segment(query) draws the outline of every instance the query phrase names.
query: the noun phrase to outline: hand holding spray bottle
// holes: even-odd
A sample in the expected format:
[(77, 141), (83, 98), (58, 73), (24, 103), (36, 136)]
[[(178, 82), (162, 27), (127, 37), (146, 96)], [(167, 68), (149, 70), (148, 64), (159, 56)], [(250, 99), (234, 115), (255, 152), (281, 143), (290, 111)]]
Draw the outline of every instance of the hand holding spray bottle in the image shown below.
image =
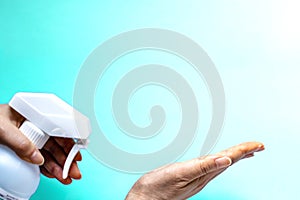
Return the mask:
[[(74, 139), (75, 143), (68, 156), (64, 165), (63, 172), (63, 179), (67, 178), (72, 161), (81, 148), (86, 148), (88, 143), (88, 138), (91, 132), (91, 128), (89, 120), (87, 117), (77, 111), (58, 97), (52, 94), (38, 93), (17, 93), (8, 104), (27, 120), (21, 125), (20, 130), (38, 149), (41, 149), (50, 137), (57, 137), (70, 138)], [(17, 156), (12, 150), (5, 146), (0, 145), (0, 199), (11, 200), (28, 200), (36, 190), (40, 181), (40, 173), (39, 166), (24, 161)]]

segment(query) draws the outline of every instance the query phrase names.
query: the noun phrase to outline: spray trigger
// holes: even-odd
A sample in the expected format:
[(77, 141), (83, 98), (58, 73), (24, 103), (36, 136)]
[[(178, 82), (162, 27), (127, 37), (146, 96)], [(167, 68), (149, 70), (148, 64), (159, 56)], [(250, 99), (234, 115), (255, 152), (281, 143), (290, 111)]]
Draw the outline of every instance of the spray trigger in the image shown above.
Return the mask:
[(88, 147), (87, 146), (87, 140), (78, 140), (74, 145), (71, 150), (68, 156), (64, 165), (63, 172), (63, 179), (66, 179), (68, 176), (71, 165), (75, 157), (80, 150), (80, 149)]

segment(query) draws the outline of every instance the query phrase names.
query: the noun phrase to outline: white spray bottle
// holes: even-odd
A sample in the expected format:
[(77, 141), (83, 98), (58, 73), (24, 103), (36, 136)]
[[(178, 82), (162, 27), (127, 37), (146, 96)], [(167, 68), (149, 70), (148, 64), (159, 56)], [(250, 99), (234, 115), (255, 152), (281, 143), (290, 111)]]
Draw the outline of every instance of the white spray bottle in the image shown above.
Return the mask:
[[(70, 138), (74, 139), (75, 143), (66, 160), (63, 171), (63, 179), (67, 178), (70, 166), (75, 156), (81, 148), (86, 148), (88, 141), (89, 134), (91, 133), (91, 126), (88, 118), (77, 111), (53, 94), (37, 93), (17, 93), (8, 104), (27, 120), (21, 125), (20, 129), (37, 148), (41, 149), (49, 138), (50, 137), (57, 137)], [(40, 181), (40, 171), (38, 165), (31, 164), (19, 158), (12, 150), (5, 146), (0, 145), (0, 199), (9, 200), (28, 200), (36, 190)]]

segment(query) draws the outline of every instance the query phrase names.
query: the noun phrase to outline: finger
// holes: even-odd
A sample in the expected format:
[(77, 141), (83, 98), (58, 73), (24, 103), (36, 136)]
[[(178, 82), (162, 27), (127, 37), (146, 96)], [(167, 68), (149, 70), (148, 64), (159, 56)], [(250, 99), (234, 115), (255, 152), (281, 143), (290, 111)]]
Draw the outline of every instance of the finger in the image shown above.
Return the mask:
[(43, 148), (43, 149), (48, 151), (60, 166), (63, 167), (67, 158), (67, 156), (62, 147), (52, 138), (50, 138), (47, 142)]
[(178, 172), (181, 172), (181, 176), (186, 178), (190, 180), (194, 180), (194, 179), (207, 174), (211, 173), (220, 169), (225, 168), (238, 161), (241, 159), (251, 157), (255, 151), (256, 152), (264, 150), (264, 144), (257, 142), (249, 142), (240, 144), (218, 153), (214, 155), (207, 156), (194, 159), (180, 165)]
[(43, 166), (47, 172), (46, 174), (49, 174), (53, 176), (59, 181), (64, 184), (70, 184), (72, 181), (70, 177), (69, 177), (65, 179), (62, 178), (63, 171), (60, 165), (56, 163), (55, 159), (52, 156), (49, 152), (43, 149), (41, 151), (44, 156), (46, 161)]
[(41, 166), (40, 169), (41, 173), (45, 176), (49, 178), (56, 178), (46, 170), (44, 166)]
[[(228, 156), (234, 162), (236, 162), (240, 160), (240, 159), (249, 158), (254, 156), (254, 152), (256, 152), (264, 150), (264, 146), (262, 143), (256, 142), (246, 142), (248, 143), (243, 143), (235, 146), (216, 154), (216, 155), (209, 156), (202, 158), (198, 158), (204, 161), (212, 157), (223, 156)], [(225, 168), (217, 170), (214, 171), (196, 179), (193, 181), (199, 181), (199, 179), (201, 179), (200, 183), (201, 183), (198, 187), (194, 192), (194, 194), (195, 194), (201, 190), (206, 184), (220, 174), (227, 169), (226, 166)]]
[(254, 157), (254, 153), (249, 153), (251, 154), (247, 154), (246, 156), (243, 157), (245, 158), (249, 158)]
[(1, 104), (0, 107), (0, 115), (4, 116), (8, 119), (9, 119), (10, 122), (17, 127), (21, 127), (20, 126), (25, 120), (25, 118), (21, 115), (8, 105), (6, 104)]
[(69, 172), (69, 177), (75, 179), (81, 179), (82, 175), (81, 175), (80, 171), (76, 162), (73, 162), (71, 165)]
[(258, 142), (246, 142), (232, 147), (226, 150), (220, 152), (215, 155), (223, 156), (227, 156), (230, 157), (233, 162), (233, 164), (244, 158), (252, 157), (251, 156), (252, 154), (253, 156), (255, 152), (257, 152), (261, 151), (265, 149), (263, 144)]
[(5, 145), (9, 147), (11, 149), (22, 159), (26, 161), (30, 162), (34, 164), (42, 165), (44, 161), (43, 157), (39, 151), (27, 138), (18, 128), (5, 118), (4, 117), (0, 115), (0, 143)]
[(185, 177), (187, 180), (191, 181), (195, 179), (218, 170), (223, 169), (231, 165), (232, 163), (231, 159), (229, 157), (223, 156), (205, 156), (207, 157), (202, 157), (198, 158), (182, 163), (178, 163), (178, 165), (177, 170), (181, 177)]
[[(61, 146), (56, 142), (58, 140), (50, 139), (46, 144), (43, 149), (48, 151), (56, 161), (61, 167), (63, 169), (67, 156)], [(76, 163), (75, 158), (71, 165), (69, 172), (69, 174), (70, 178), (79, 179), (80, 179), (82, 175), (81, 174), (79, 169)]]
[(82, 156), (80, 152), (78, 152), (74, 159), (74, 161), (82, 161)]
[[(69, 154), (70, 150), (71, 150), (75, 143), (73, 139), (69, 138), (64, 138), (54, 137), (55, 141), (61, 146), (66, 154)], [(75, 157), (74, 160), (77, 161), (81, 161), (82, 159), (81, 153), (79, 151), (78, 153)]]

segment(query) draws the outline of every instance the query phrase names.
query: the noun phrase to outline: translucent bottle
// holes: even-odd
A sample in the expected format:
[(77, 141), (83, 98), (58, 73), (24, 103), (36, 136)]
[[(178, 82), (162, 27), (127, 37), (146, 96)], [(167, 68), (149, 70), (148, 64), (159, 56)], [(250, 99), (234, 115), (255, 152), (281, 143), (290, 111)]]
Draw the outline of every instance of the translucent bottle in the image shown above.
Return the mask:
[[(20, 129), (37, 148), (41, 149), (50, 137), (56, 137), (73, 138), (75, 143), (66, 160), (63, 171), (63, 178), (67, 178), (70, 166), (75, 156), (81, 148), (86, 148), (88, 142), (88, 138), (91, 131), (89, 119), (77, 111), (53, 94), (35, 93), (17, 93), (12, 99), (9, 104), (11, 107), (25, 117), (26, 121), (21, 125)], [(24, 161), (17, 156), (12, 150), (5, 146), (0, 145), (0, 199), (9, 200), (28, 200), (36, 190), (40, 181), (40, 173), (39, 166)]]

